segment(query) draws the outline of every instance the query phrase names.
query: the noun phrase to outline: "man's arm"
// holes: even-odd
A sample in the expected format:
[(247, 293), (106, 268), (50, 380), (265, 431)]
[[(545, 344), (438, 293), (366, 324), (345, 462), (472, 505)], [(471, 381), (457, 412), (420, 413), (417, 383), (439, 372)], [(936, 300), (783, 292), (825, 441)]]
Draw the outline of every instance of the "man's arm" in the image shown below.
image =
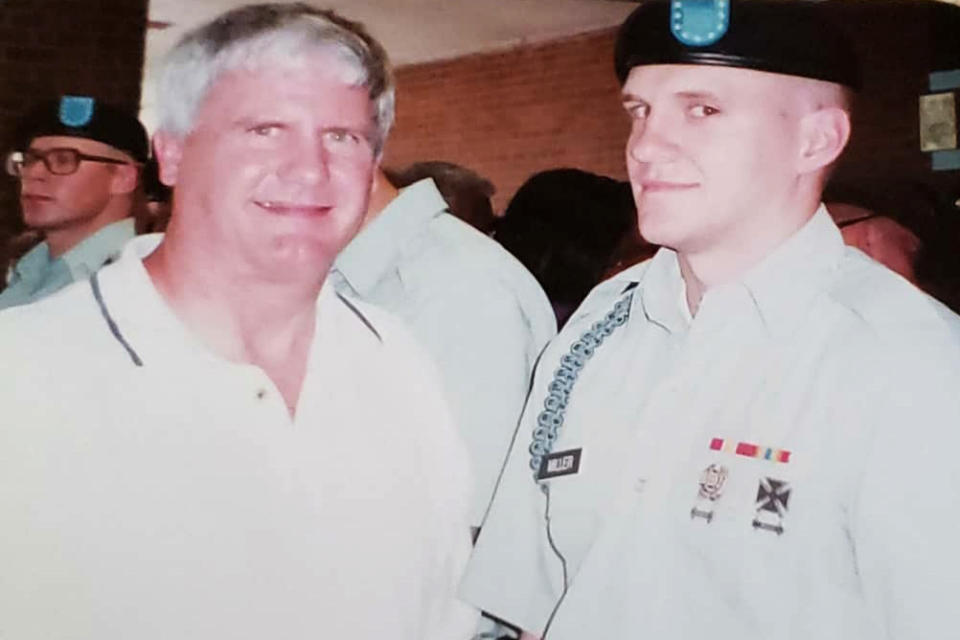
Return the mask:
[(427, 543), (426, 554), (430, 561), (425, 578), (428, 593), (421, 636), (422, 640), (468, 640), (476, 627), (479, 611), (458, 598), (457, 589), (464, 572), (472, 547), (468, 515), (473, 482), (469, 458), (441, 388), (439, 376), (434, 366), (419, 347), (417, 356), (407, 357), (410, 391), (410, 406), (416, 408), (422, 432), (423, 463), (427, 489), (431, 494), (432, 511), (429, 515), (431, 538)]

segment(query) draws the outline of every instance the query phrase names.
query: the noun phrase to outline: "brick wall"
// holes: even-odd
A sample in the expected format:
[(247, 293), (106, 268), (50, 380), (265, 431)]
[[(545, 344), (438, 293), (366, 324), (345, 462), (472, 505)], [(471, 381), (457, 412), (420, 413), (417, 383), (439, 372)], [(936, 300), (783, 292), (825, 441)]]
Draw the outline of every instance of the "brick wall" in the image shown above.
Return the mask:
[[(11, 145), (11, 135), (16, 121), (33, 103), (65, 93), (92, 95), (136, 110), (139, 106), (141, 77), (148, 0), (0, 0), (0, 148), (5, 154)], [(19, 228), (18, 213), (13, 181), (0, 177), (0, 242)]]
[(459, 163), (479, 171), (496, 184), (495, 207), (500, 211), (521, 183), (533, 172), (554, 167), (573, 166), (624, 179), (623, 144), (629, 125), (619, 105), (619, 88), (612, 67), (613, 30), (538, 45), (397, 69), (398, 100), (396, 125), (386, 148), (386, 163), (397, 166), (420, 160), (445, 160)]

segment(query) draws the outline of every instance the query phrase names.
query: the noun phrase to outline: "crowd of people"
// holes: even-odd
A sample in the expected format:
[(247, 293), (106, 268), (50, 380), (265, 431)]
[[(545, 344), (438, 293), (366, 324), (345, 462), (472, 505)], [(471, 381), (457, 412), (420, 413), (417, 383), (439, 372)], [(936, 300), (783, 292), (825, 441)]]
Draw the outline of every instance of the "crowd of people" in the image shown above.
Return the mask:
[(466, 167), (431, 159), (398, 169), (381, 165), (394, 117), (395, 87), (386, 50), (359, 22), (303, 3), (254, 4), (234, 9), (187, 33), (166, 56), (158, 78), (159, 125), (151, 140), (136, 116), (91, 96), (67, 95), (35, 107), (21, 121), (5, 170), (18, 181), (24, 233), (13, 240), (0, 301), (0, 523), (0, 636), (28, 640), (400, 638), (406, 640), (692, 638), (945, 638), (957, 635), (950, 604), (960, 585), (960, 473), (952, 455), (960, 446), (960, 318), (950, 308), (951, 244), (827, 186), (855, 126), (851, 114), (860, 79), (855, 50), (818, 4), (799, 0), (737, 0), (710, 19), (682, 3), (651, 0), (638, 6), (619, 28), (612, 64), (631, 129), (625, 144), (627, 182), (570, 167), (532, 175), (497, 213), (492, 182)]

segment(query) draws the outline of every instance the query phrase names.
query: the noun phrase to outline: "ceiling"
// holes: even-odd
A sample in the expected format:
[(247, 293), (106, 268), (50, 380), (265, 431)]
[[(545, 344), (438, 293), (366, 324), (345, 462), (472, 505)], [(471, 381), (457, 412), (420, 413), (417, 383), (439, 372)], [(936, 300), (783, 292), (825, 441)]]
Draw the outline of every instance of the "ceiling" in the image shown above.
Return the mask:
[[(319, 3), (315, 0), (310, 3), (335, 10), (351, 19), (361, 21), (386, 48), (395, 66), (448, 58), (535, 42), (544, 41), (618, 25), (635, 6), (635, 1), (590, 0), (327, 0)], [(247, 4), (250, 0), (149, 0), (149, 20), (153, 26), (147, 32), (142, 118), (148, 129), (153, 129), (152, 105), (153, 101), (152, 77), (158, 61), (185, 31), (231, 8)]]

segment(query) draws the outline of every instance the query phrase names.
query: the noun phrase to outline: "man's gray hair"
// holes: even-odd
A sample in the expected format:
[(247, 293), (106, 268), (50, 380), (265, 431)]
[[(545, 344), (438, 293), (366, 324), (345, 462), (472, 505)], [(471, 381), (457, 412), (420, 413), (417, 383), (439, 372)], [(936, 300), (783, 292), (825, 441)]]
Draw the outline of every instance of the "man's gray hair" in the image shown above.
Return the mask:
[(374, 146), (379, 154), (394, 119), (394, 83), (385, 50), (360, 23), (350, 21), (329, 10), (322, 10), (303, 3), (268, 3), (244, 6), (226, 13), (186, 34), (163, 59), (158, 82), (158, 101), (159, 129), (180, 136), (188, 134), (193, 128), (196, 114), (207, 93), (222, 73), (239, 68), (259, 68), (262, 64), (280, 65), (322, 52), (330, 53), (344, 62), (344, 69), (352, 74), (347, 83), (368, 88), (378, 134)]

